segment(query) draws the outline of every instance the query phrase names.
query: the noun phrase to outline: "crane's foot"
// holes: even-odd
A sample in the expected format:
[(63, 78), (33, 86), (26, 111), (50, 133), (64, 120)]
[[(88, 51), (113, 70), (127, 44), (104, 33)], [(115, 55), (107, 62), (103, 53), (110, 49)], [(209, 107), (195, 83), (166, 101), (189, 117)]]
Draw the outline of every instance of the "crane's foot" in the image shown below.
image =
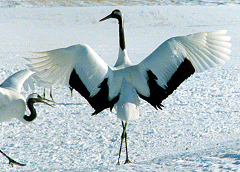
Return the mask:
[(127, 159), (124, 164), (128, 164), (133, 163), (131, 161)]
[(13, 167), (13, 165), (24, 166), (26, 166), (26, 164), (23, 164), (16, 161), (11, 158), (10, 157), (0, 150), (0, 154), (1, 153), (9, 160), (9, 164)]
[[(131, 161), (127, 159), (124, 164), (128, 164), (133, 163)], [(120, 165), (120, 161), (119, 162), (118, 160), (117, 165)]]
[(14, 160), (9, 157), (8, 156), (9, 162), (9, 163), (13, 168), (13, 165), (24, 166), (26, 166), (26, 164), (23, 164), (18, 162)]

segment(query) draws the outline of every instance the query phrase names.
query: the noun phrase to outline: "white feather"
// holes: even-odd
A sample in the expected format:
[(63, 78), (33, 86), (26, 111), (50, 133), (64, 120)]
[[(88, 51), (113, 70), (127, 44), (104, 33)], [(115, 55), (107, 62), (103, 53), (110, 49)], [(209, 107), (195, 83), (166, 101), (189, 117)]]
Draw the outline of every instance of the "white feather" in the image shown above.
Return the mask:
[(94, 96), (99, 90), (98, 86), (101, 83), (108, 72), (111, 72), (111, 70), (105, 62), (98, 56), (96, 52), (86, 45), (74, 45), (69, 47), (43, 52), (39, 52), (35, 54), (45, 55), (44, 57), (34, 58), (27, 58), (31, 63), (31, 65), (28, 65), (29, 69), (37, 72), (36, 76), (37, 80), (42, 80), (39, 82), (50, 84), (60, 84), (64, 85), (69, 86), (69, 81), (71, 72), (72, 72), (74, 68), (76, 72), (81, 80), (87, 88), (91, 95)]
[(25, 69), (26, 70), (22, 70), (14, 74), (9, 77), (1, 84), (1, 88), (7, 88), (15, 91), (19, 93), (20, 93), (22, 87), (24, 83), (34, 72), (33, 72), (29, 70)]
[[(17, 72), (9, 77), (1, 84), (0, 89), (0, 122), (3, 122), (11, 120), (12, 118), (16, 118), (20, 120), (20, 121), (24, 123), (28, 122), (24, 120), (23, 116), (25, 115), (26, 111), (26, 100), (22, 94), (20, 94), (21, 88), (25, 82), (30, 84), (30, 88), (34, 87), (31, 82), (33, 82), (29, 77), (35, 72), (33, 72), (27, 69), (25, 69)], [(27, 80), (29, 79), (29, 82)]]
[[(29, 58), (30, 64), (28, 64), (30, 70), (36, 71), (36, 78), (47, 85), (48, 84), (60, 84), (68, 86), (71, 73), (74, 69), (79, 77), (90, 93), (92, 97), (100, 91), (99, 84), (106, 78), (108, 78), (109, 95), (108, 96), (110, 101), (119, 94), (120, 96), (119, 100), (116, 105), (118, 117), (124, 120), (136, 119), (135, 117), (138, 117), (138, 108), (139, 102), (137, 94), (138, 93), (144, 96), (149, 97), (151, 93), (148, 84), (147, 71), (151, 70), (157, 78), (157, 84), (163, 88), (166, 88), (166, 85), (183, 61), (187, 58), (193, 66), (196, 72), (201, 72), (210, 68), (214, 67), (219, 64), (224, 64), (229, 58), (231, 44), (228, 42), (232, 39), (225, 35), (227, 31), (224, 30), (220, 31), (197, 33), (185, 36), (174, 37), (169, 39), (162, 44), (145, 59), (137, 65), (132, 65), (132, 64), (127, 55), (126, 50), (123, 51), (119, 50), (119, 57), (114, 67), (110, 67), (98, 56), (96, 52), (86, 45), (75, 45), (65, 48), (57, 49), (36, 54), (43, 55), (43, 57)], [(125, 115), (119, 115), (121, 111)], [(135, 114), (132, 118), (131, 113)]]
[(232, 45), (228, 42), (232, 39), (228, 36), (223, 36), (228, 31), (222, 30), (223, 31), (208, 32), (198, 33), (185, 36), (174, 37), (166, 41), (161, 45), (151, 54), (138, 65), (141, 70), (141, 73), (148, 70), (152, 70), (158, 78), (158, 84), (163, 87), (185, 58), (189, 59), (193, 65), (196, 72), (201, 72), (217, 65), (218, 64), (223, 64), (231, 58), (227, 55), (232, 52), (228, 48)]

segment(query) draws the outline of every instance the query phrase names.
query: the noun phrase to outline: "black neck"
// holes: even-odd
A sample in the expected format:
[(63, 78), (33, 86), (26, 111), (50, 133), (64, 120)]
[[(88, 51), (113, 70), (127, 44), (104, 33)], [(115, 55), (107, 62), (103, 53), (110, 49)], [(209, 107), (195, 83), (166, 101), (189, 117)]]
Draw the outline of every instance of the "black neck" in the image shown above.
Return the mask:
[(30, 99), (32, 98), (28, 99), (27, 104), (28, 107), (31, 113), (30, 112), (30, 116), (24, 115), (24, 117), (23, 117), (25, 120), (30, 122), (34, 120), (37, 116), (37, 114), (35, 109), (33, 105), (34, 105), (34, 99)]
[(126, 49), (125, 41), (124, 32), (123, 20), (121, 16), (119, 19), (118, 17), (119, 25), (119, 36), (120, 46), (122, 50)]

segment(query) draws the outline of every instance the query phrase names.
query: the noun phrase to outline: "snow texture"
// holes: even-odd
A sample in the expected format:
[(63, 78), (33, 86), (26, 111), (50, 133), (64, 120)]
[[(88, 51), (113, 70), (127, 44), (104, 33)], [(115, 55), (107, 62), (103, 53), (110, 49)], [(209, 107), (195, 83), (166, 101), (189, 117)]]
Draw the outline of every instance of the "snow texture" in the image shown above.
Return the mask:
[[(113, 20), (99, 22), (99, 20), (107, 15), (117, 7), (125, 14), (125, 28), (126, 44), (129, 56), (133, 63), (138, 63), (146, 57), (164, 41), (170, 37), (190, 34), (191, 33), (226, 29), (232, 38), (231, 59), (225, 65), (200, 73), (195, 74), (186, 81), (170, 96), (163, 103), (163, 110), (156, 111), (153, 107), (144, 101), (140, 102), (140, 119), (130, 122), (127, 129), (128, 134), (129, 158), (135, 163), (123, 165), (126, 156), (123, 152), (120, 166), (116, 166), (122, 129), (120, 120), (116, 118), (115, 113), (106, 110), (95, 116), (91, 116), (93, 109), (75, 90), (71, 98), (69, 88), (57, 85), (53, 89), (53, 97), (58, 104), (53, 108), (40, 104), (35, 105), (39, 116), (34, 122), (28, 125), (23, 124), (15, 119), (9, 122), (1, 123), (0, 149), (17, 161), (28, 164), (24, 167), (9, 166), (6, 158), (0, 155), (0, 171), (82, 171), (86, 172), (99, 171), (240, 171), (240, 119), (239, 115), (240, 107), (240, 34), (239, 1), (223, 1), (220, 6), (217, 1), (212, 1), (212, 5), (206, 1), (190, 1), (186, 3), (171, 1), (166, 5), (158, 5), (157, 1), (134, 1), (132, 6), (107, 5), (110, 1), (95, 6), (90, 4), (85, 7), (74, 6), (70, 7), (58, 4), (51, 7), (42, 3), (31, 5), (27, 2), (21, 1), (11, 1), (21, 5), (4, 5), (5, 1), (1, 1), (0, 20), (0, 45), (1, 49), (0, 54), (0, 82), (14, 73), (25, 68), (26, 61), (22, 57), (35, 57), (29, 52), (39, 52), (81, 43), (90, 45), (108, 64), (113, 65), (117, 59), (119, 47), (118, 40), (118, 28), (117, 21)], [(36, 87), (35, 92), (42, 94), (44, 88)], [(22, 91), (26, 98), (32, 91)], [(50, 4), (54, 1), (43, 1)], [(75, 3), (85, 3), (80, 0)], [(147, 2), (143, 6), (142, 2)]]

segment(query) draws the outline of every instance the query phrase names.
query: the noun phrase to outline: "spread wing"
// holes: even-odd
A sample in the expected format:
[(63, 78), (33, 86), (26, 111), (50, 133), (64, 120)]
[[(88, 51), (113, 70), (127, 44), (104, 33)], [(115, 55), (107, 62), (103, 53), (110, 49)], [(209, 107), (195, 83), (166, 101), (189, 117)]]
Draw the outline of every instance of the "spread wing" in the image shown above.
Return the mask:
[(28, 65), (29, 69), (37, 73), (33, 76), (41, 83), (48, 85), (59, 84), (74, 88), (77, 91), (84, 97), (87, 99), (87, 100), (96, 111), (92, 114), (96, 114), (107, 108), (112, 108), (118, 99), (118, 95), (112, 96), (114, 97), (109, 97), (109, 83), (112, 75), (112, 71), (109, 67), (98, 55), (93, 49), (86, 45), (74, 45), (66, 48), (62, 48), (44, 52), (35, 53), (41, 55), (41, 57), (33, 58), (28, 58), (26, 59), (32, 63)]
[(31, 71), (27, 69), (23, 70), (22, 70), (15, 73), (9, 77), (2, 83), (0, 87), (5, 88), (7, 88), (18, 92), (19, 94), (20, 92), (22, 87), (26, 80), (30, 79), (29, 78), (34, 72)]
[[(229, 42), (231, 38), (225, 35), (227, 31), (217, 31), (213, 32), (208, 32), (192, 34), (187, 36), (173, 37), (166, 41), (162, 44), (153, 52), (145, 59), (140, 63), (138, 65), (134, 66), (134, 70), (129, 70), (133, 76), (130, 80), (135, 87), (138, 93), (141, 98), (147, 101), (156, 108), (161, 108), (161, 102), (165, 99), (186, 79), (195, 72), (201, 72), (210, 68), (214, 67), (219, 64), (223, 64), (230, 59), (228, 55), (231, 51), (228, 49), (232, 46)], [(138, 82), (134, 82), (134, 80), (138, 80)]]

